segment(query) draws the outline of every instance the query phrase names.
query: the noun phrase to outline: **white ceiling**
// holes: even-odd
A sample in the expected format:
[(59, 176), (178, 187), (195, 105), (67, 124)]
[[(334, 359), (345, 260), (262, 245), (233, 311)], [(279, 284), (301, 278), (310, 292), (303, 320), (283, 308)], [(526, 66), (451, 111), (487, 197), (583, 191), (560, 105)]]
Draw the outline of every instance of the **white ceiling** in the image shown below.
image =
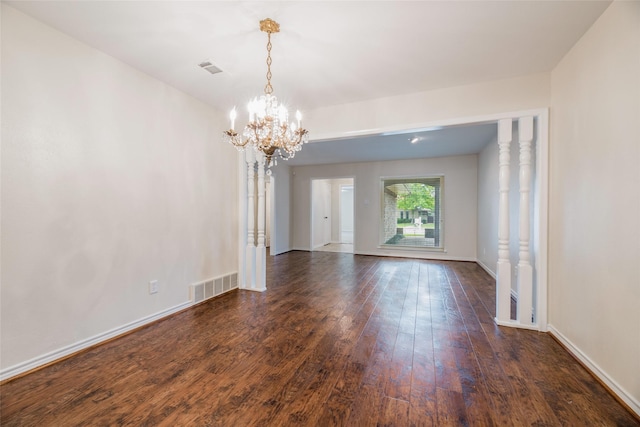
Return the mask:
[(312, 142), (306, 144), (300, 152), (296, 153), (294, 158), (287, 161), (289, 165), (298, 166), (316, 164), (323, 164), (410, 159), (472, 154), (479, 153), (490, 141), (494, 140), (497, 134), (497, 123), (485, 123), (461, 126), (451, 126), (416, 132), (396, 133), (389, 135), (382, 135)]
[[(281, 32), (273, 35), (272, 65), (274, 93), (288, 104), (304, 111), (325, 106), (550, 71), (608, 6), (610, 1), (279, 1), (29, 1), (3, 1), (55, 28), (195, 97), (224, 112), (262, 93), (266, 81), (266, 34), (259, 31), (259, 20), (269, 17), (281, 23)], [(212, 76), (196, 65), (207, 59), (224, 71)], [(321, 144), (344, 150), (349, 140)], [(304, 146), (310, 152), (320, 150), (320, 142)], [(433, 153), (444, 153), (435, 141), (431, 141)], [(394, 138), (392, 151), (401, 150)], [(365, 144), (361, 137), (351, 142)], [(444, 135), (448, 132), (435, 132), (433, 136)], [(319, 157), (332, 155), (315, 153)]]

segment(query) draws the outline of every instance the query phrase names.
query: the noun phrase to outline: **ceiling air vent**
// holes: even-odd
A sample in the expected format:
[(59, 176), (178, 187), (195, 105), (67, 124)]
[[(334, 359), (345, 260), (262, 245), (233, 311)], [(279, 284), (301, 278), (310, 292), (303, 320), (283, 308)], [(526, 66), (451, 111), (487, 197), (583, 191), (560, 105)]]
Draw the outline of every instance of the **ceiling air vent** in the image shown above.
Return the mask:
[(217, 74), (222, 72), (222, 70), (208, 61), (206, 61), (199, 64), (197, 65), (203, 69), (207, 71), (212, 74)]

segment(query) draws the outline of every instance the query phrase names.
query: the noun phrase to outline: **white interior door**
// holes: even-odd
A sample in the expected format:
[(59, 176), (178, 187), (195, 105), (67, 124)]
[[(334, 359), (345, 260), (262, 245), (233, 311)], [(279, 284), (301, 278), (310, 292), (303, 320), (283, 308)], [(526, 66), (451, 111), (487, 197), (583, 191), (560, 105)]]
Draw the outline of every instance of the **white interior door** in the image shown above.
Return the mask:
[(323, 235), (322, 240), (322, 246), (329, 244), (331, 241), (331, 223), (332, 219), (331, 212), (331, 181), (325, 180), (322, 191), (322, 200), (323, 216), (322, 231)]
[(270, 179), (266, 181), (265, 188), (265, 217), (266, 215), (265, 222), (265, 246), (270, 248), (271, 232), (272, 213), (271, 208), (271, 197), (272, 193), (271, 188), (271, 181)]
[(312, 180), (312, 249), (318, 248), (330, 243), (331, 237), (331, 185), (330, 180)]
[(353, 185), (340, 185), (340, 243), (353, 243), (354, 225), (354, 189)]

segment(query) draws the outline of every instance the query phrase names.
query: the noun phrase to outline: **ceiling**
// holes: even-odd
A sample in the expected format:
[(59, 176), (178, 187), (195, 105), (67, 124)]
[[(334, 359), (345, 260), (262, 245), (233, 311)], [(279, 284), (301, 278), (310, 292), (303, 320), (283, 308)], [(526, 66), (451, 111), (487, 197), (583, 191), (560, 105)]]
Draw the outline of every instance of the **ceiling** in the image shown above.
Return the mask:
[[(281, 23), (281, 32), (273, 35), (272, 65), (274, 94), (289, 105), (308, 111), (320, 107), (550, 71), (609, 5), (609, 1), (309, 1), (21, 1), (4, 2), (53, 27), (197, 98), (221, 111), (227, 111), (262, 93), (266, 80), (266, 34), (259, 31), (259, 20), (269, 17)], [(379, 140), (355, 139), (308, 144), (304, 150), (328, 161), (336, 156), (331, 152), (320, 153), (320, 149), (346, 150), (347, 144), (355, 144), (354, 152), (362, 152), (365, 143), (367, 155), (375, 157), (376, 148), (389, 155), (402, 150), (404, 136), (389, 136), (388, 147)], [(408, 145), (414, 150), (442, 154), (449, 134), (445, 131), (430, 133), (422, 143)], [(214, 76), (197, 66), (206, 59), (224, 71)], [(452, 134), (469, 134), (473, 131), (456, 129)], [(340, 158), (344, 161), (353, 157), (345, 150)], [(452, 148), (451, 153), (470, 149)], [(295, 157), (305, 162), (302, 152)], [(406, 152), (403, 158), (414, 157)]]
[(497, 136), (497, 123), (485, 123), (460, 126), (451, 126), (426, 130), (342, 139), (312, 142), (306, 144), (300, 152), (296, 153), (294, 158), (288, 160), (288, 164), (294, 166), (373, 161), (396, 160), (473, 154), (478, 153)]

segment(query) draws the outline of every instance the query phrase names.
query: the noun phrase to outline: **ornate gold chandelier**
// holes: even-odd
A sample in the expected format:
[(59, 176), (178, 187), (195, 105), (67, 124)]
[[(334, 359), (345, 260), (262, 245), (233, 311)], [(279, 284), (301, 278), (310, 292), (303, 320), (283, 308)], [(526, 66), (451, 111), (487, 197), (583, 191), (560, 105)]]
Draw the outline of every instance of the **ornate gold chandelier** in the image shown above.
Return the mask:
[(273, 94), (273, 88), (271, 84), (272, 73), (270, 67), (272, 62), (271, 55), (271, 34), (279, 32), (279, 24), (268, 18), (260, 21), (260, 30), (268, 34), (267, 53), (267, 82), (263, 95), (250, 101), (248, 105), (249, 117), (249, 123), (245, 126), (241, 137), (234, 129), (235, 121), (237, 114), (235, 107), (230, 111), (231, 128), (224, 132), (223, 138), (241, 151), (249, 147), (261, 152), (266, 156), (266, 163), (269, 168), (272, 164), (272, 160), (276, 162), (276, 155), (285, 160), (294, 157), (295, 153), (301, 149), (304, 143), (308, 142), (308, 131), (301, 127), (301, 114), (299, 109), (296, 114), (297, 123), (288, 121), (288, 110), (283, 104), (279, 104), (277, 99)]

